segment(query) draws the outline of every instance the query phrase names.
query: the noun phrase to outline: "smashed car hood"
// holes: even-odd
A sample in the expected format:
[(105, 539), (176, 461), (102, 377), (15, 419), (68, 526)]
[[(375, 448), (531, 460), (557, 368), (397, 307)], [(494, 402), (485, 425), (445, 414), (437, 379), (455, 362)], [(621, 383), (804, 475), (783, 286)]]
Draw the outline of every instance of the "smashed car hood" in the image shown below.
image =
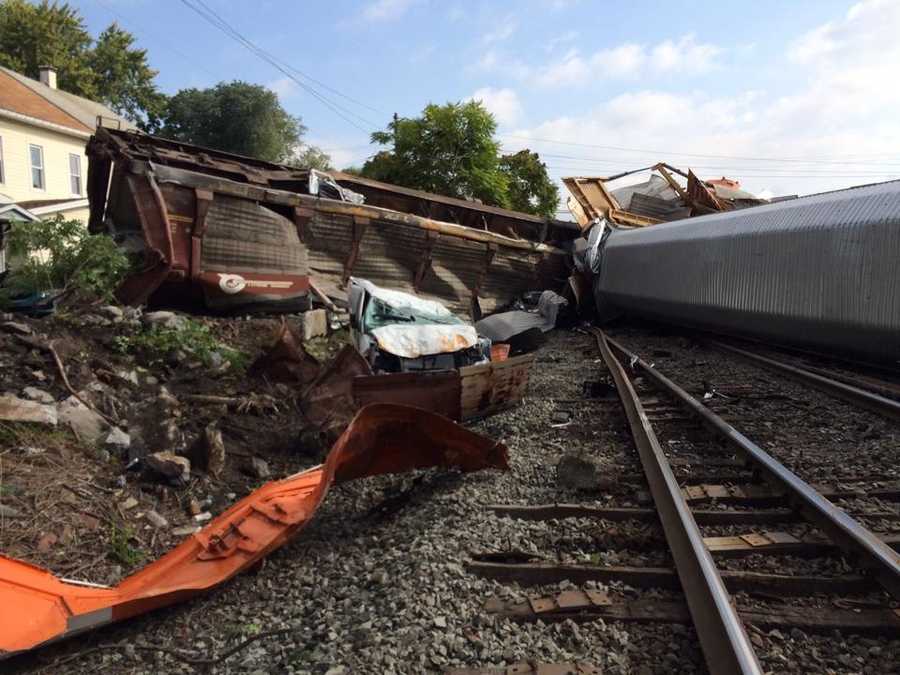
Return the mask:
[(381, 350), (405, 358), (418, 358), (423, 356), (454, 352), (475, 346), (478, 340), (475, 327), (463, 324), (449, 325), (426, 324), (422, 325), (394, 324), (372, 329), (371, 333)]

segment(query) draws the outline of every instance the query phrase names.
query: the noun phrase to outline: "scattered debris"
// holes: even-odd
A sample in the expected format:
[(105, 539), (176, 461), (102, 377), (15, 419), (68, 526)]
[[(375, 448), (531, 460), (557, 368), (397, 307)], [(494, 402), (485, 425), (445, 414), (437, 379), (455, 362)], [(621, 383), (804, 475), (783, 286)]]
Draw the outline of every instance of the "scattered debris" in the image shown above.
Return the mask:
[(226, 452), (222, 433), (217, 424), (213, 422), (206, 426), (197, 440), (190, 448), (187, 453), (191, 466), (205, 471), (215, 478), (220, 477), (225, 467), (226, 459)]
[(45, 404), (52, 404), (56, 402), (56, 400), (49, 392), (32, 386), (28, 386), (23, 389), (23, 395), (30, 400)]
[(168, 521), (161, 515), (154, 510), (149, 510), (144, 513), (144, 518), (155, 528), (159, 529), (168, 527)]
[[(471, 432), (442, 417), (410, 407), (376, 403), (362, 410), (335, 444), (324, 464), (283, 480), (265, 484), (159, 560), (136, 573), (114, 588), (96, 588), (65, 582), (38, 567), (8, 558), (0, 558), (0, 652), (7, 656), (47, 642), (187, 599), (205, 589), (212, 588), (252, 565), (290, 539), (309, 521), (332, 483), (432, 466), (455, 467), (464, 471), (508, 468), (508, 451), (503, 444)], [(34, 621), (22, 622), (21, 616), (32, 616)]]
[(543, 341), (542, 336), (535, 337), (534, 329), (538, 329), (542, 334), (556, 327), (561, 309), (568, 305), (568, 300), (550, 290), (540, 293), (535, 310), (529, 311), (524, 308), (518, 310), (494, 314), (478, 321), (475, 325), (479, 335), (483, 335), (496, 343), (510, 343), (512, 353), (522, 353), (535, 350)]
[(306, 384), (313, 381), (319, 373), (321, 369), (319, 362), (304, 349), (301, 335), (287, 322), (282, 321), (276, 333), (273, 343), (249, 368), (249, 374), (264, 376), (275, 382), (284, 382)]
[(272, 475), (266, 461), (258, 457), (252, 457), (249, 462), (245, 467), (246, 472), (255, 478), (263, 480), (268, 478)]
[(131, 436), (118, 427), (113, 427), (107, 435), (104, 444), (105, 448), (120, 455), (125, 455), (131, 444)]
[(303, 341), (307, 342), (317, 337), (327, 336), (328, 332), (328, 320), (326, 310), (322, 309), (308, 310), (302, 314), (302, 321)]

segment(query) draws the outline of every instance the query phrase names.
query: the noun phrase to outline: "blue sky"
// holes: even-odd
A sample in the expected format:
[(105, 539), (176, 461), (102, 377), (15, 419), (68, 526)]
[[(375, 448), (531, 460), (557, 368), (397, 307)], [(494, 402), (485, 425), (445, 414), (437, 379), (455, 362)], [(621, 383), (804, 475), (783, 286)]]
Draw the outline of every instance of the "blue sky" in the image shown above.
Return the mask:
[(508, 151), (529, 147), (541, 153), (555, 178), (565, 175), (606, 175), (663, 161), (695, 170), (703, 177), (738, 177), (749, 190), (771, 194), (805, 193), (900, 177), (900, 0), (707, 2), (612, 2), (584, 0), (459, 1), (449, 0), (368, 0), (357, 2), (230, 2), (205, 0), (206, 4), (253, 43), (316, 81), (294, 76), (329, 102), (331, 108), (270, 64), (249, 52), (177, 0), (82, 0), (76, 3), (94, 35), (115, 20), (133, 33), (147, 50), (163, 91), (209, 86), (223, 80), (239, 79), (272, 87), (288, 111), (304, 118), (309, 140), (328, 150), (338, 167), (361, 163), (373, 150), (367, 133), (384, 126), (392, 114), (416, 115), (426, 103), (480, 98), (500, 122), (500, 137)]

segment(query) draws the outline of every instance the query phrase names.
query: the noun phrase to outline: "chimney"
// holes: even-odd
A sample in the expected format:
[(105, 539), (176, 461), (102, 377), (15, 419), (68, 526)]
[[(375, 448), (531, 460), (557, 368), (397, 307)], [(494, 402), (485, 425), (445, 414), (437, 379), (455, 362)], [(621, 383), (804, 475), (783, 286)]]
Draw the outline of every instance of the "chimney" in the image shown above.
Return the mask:
[(56, 70), (53, 66), (43, 65), (39, 67), (39, 72), (40, 82), (53, 89), (57, 89), (57, 75)]

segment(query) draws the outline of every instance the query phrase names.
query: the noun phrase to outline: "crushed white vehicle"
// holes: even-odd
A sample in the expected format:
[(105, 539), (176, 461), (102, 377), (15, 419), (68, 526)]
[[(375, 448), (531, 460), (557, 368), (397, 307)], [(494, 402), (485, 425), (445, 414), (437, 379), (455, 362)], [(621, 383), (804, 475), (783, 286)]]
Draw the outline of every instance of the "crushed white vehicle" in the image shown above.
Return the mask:
[(353, 343), (370, 364), (374, 372), (400, 372), (455, 369), (490, 361), (491, 340), (478, 337), (475, 327), (459, 318), (440, 303), (403, 292), (382, 288), (364, 279), (351, 278), (349, 295), (351, 332)]

